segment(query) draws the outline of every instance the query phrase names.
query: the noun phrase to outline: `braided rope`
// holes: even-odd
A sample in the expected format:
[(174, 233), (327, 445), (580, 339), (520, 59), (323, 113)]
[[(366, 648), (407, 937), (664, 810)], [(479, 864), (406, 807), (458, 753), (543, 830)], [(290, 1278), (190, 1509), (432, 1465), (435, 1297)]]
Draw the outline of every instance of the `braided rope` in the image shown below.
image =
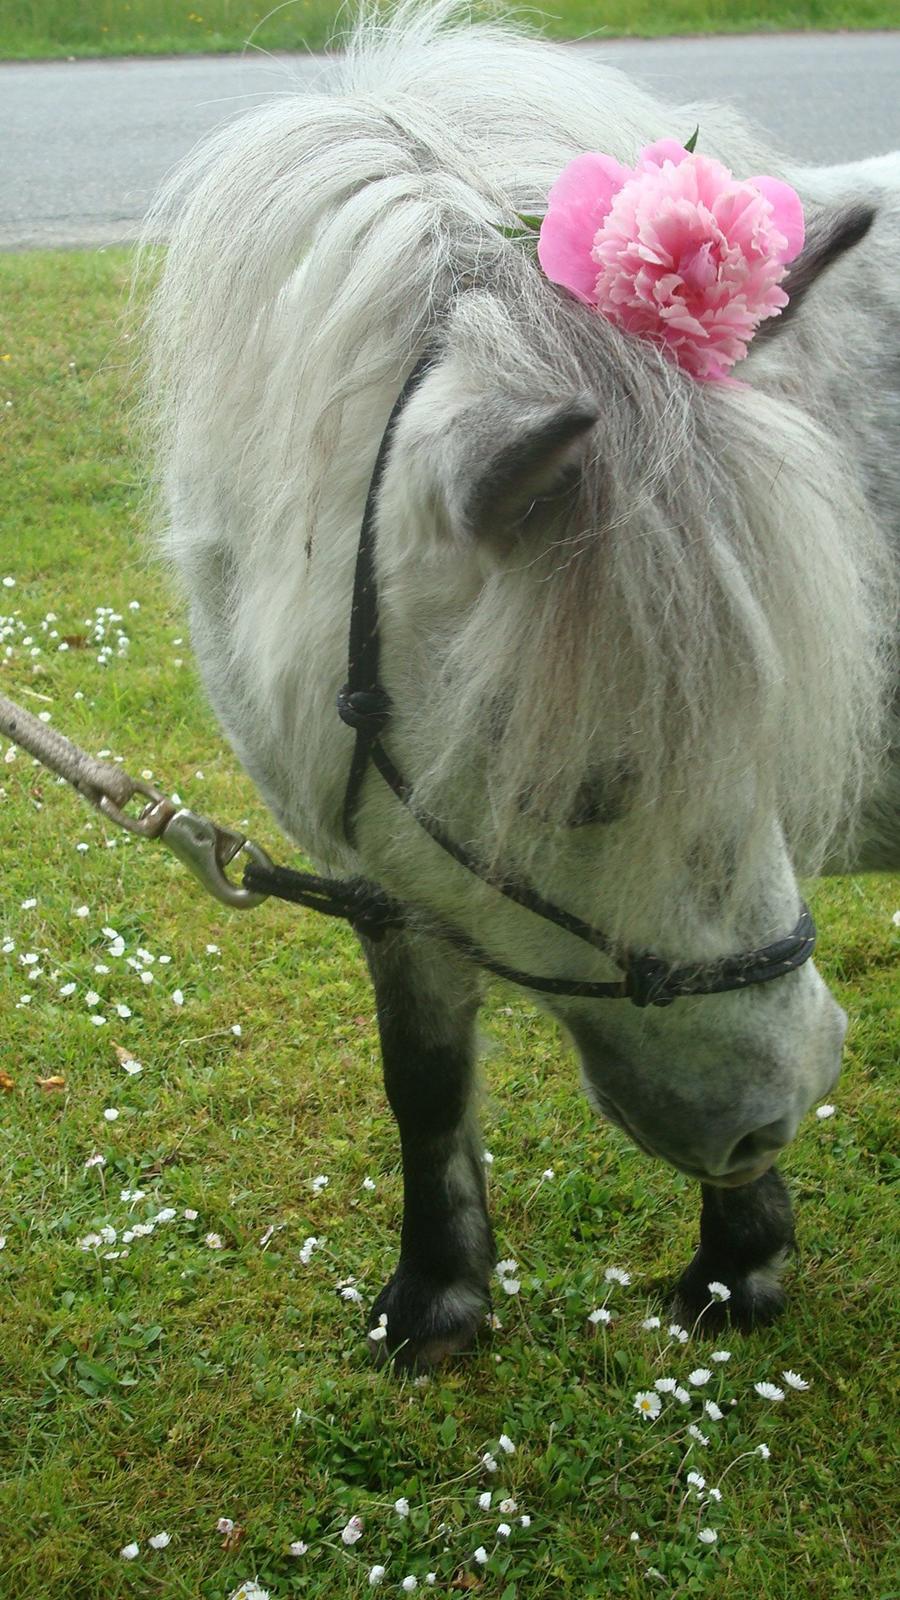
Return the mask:
[(95, 806), (105, 794), (120, 807), (126, 805), (136, 790), (132, 779), (118, 767), (92, 757), (64, 736), (18, 706), (0, 693), (0, 732), (67, 781)]

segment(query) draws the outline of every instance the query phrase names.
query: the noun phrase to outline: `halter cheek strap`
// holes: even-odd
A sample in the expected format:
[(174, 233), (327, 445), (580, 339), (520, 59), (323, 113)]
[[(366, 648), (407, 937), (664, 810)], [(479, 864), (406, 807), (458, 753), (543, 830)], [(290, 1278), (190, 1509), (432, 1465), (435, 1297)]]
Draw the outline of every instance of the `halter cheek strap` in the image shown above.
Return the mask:
[[(496, 877), (414, 800), (412, 788), (392, 761), (381, 740), (391, 721), (392, 701), (379, 676), (380, 640), (375, 554), (377, 503), (399, 415), (435, 360), (429, 352), (414, 365), (392, 409), (372, 472), (360, 533), (350, 617), (347, 682), (337, 696), (338, 715), (356, 733), (342, 810), (344, 833), (353, 844), (364, 779), (371, 764), (419, 825), (447, 854), (499, 894), (607, 955), (624, 971), (622, 979), (609, 982), (590, 982), (535, 976), (497, 962), (463, 931), (425, 912), (426, 925), (481, 966), (506, 980), (542, 993), (584, 998), (629, 999), (637, 1006), (666, 1005), (678, 997), (725, 992), (772, 980), (800, 967), (814, 953), (816, 928), (805, 904), (792, 933), (775, 942), (711, 962), (673, 967), (655, 954), (618, 948), (598, 929), (541, 896), (532, 886)], [(375, 885), (359, 879), (344, 881), (251, 864), (243, 874), (246, 888), (277, 896), (347, 920), (372, 939), (409, 921), (407, 908)]]

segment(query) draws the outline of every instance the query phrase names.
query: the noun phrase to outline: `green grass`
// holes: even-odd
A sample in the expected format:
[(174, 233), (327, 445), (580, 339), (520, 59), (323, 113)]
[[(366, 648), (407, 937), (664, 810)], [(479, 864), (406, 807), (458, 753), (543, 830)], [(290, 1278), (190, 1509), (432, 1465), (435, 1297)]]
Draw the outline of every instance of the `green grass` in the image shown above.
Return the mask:
[[(490, 1046), (485, 1124), (499, 1252), (519, 1261), (521, 1292), (497, 1306), (503, 1326), (482, 1349), (424, 1384), (395, 1381), (366, 1362), (363, 1308), (338, 1297), (337, 1281), (354, 1275), (368, 1302), (395, 1262), (400, 1201), (397, 1141), (380, 1085), (373, 1003), (354, 938), (342, 927), (275, 904), (243, 917), (215, 905), (164, 852), (119, 834), (21, 755), (7, 763), (0, 749), (0, 947), (0, 1004), (4, 1025), (0, 1223), (0, 1594), (4, 1600), (221, 1600), (253, 1574), (277, 1598), (366, 1596), (371, 1563), (388, 1565), (383, 1593), (399, 1594), (403, 1576), (437, 1573), (436, 1595), (472, 1592), (491, 1600), (726, 1595), (732, 1600), (886, 1600), (900, 1589), (895, 1526), (896, 1371), (895, 1122), (891, 1077), (898, 1058), (896, 880), (842, 880), (814, 891), (823, 970), (853, 1019), (835, 1118), (807, 1122), (784, 1164), (797, 1204), (801, 1251), (789, 1274), (790, 1311), (775, 1329), (740, 1340), (710, 1386), (726, 1413), (687, 1460), (686, 1413), (671, 1399), (659, 1423), (643, 1423), (631, 1402), (657, 1376), (711, 1363), (706, 1339), (675, 1349), (639, 1323), (660, 1308), (655, 1285), (686, 1263), (698, 1225), (695, 1187), (645, 1159), (588, 1113), (560, 1040), (525, 1000), (498, 989), (483, 1021)], [(0, 493), (1, 605), (11, 631), (0, 643), (0, 684), (94, 750), (107, 747), (222, 822), (241, 822), (282, 861), (290, 855), (219, 736), (192, 669), (183, 612), (143, 549), (142, 478), (127, 433), (130, 348), (119, 331), (130, 259), (115, 252), (0, 257), (7, 343), (0, 352), (0, 417), (7, 470)], [(131, 644), (102, 667), (88, 643), (99, 606), (113, 608)], [(764, 1441), (772, 1459), (751, 1453), (724, 1477), (722, 1502), (703, 1511), (684, 1494), (689, 1466), (715, 1486), (734, 1460)], [(108, 947), (107, 927), (158, 957), (149, 986)], [(585, 1321), (608, 1292), (602, 1272), (612, 1262), (633, 1275), (609, 1297), (619, 1316), (604, 1336)], [(772, 1407), (751, 1387), (795, 1368), (812, 1386)], [(178, 1212), (113, 1260), (123, 1230), (169, 1206)], [(236, 1548), (224, 1548), (214, 1525), (225, 1515), (245, 1530)], [(104, 1226), (118, 1230), (116, 1244), (79, 1250), (76, 1241)], [(363, 1539), (345, 1548), (339, 1534), (351, 1514), (364, 1516)], [(107, 1024), (93, 1026), (85, 994), (93, 986)], [(114, 1047), (130, 1050), (144, 1070), (127, 1076)], [(324, 1240), (305, 1266), (298, 1253), (308, 1235)], [(704, 1523), (720, 1535), (709, 1550), (696, 1537)], [(169, 1531), (169, 1548), (150, 1551), (148, 1537)], [(486, 1449), (499, 1460), (493, 1477), (479, 1463)], [(133, 1539), (142, 1547), (133, 1563), (118, 1554)], [(490, 1487), (495, 1508), (481, 1511), (476, 1496)]]
[[(0, 0), (0, 57), (18, 58), (240, 51), (250, 42), (263, 50), (320, 50), (347, 18), (335, 0), (289, 0), (287, 5), (273, 6), (249, 0), (92, 0)], [(533, 14), (552, 36), (569, 38), (600, 34), (658, 36), (670, 34), (750, 32), (772, 30), (895, 28), (897, 8), (888, 0), (601, 0), (567, 0)]]

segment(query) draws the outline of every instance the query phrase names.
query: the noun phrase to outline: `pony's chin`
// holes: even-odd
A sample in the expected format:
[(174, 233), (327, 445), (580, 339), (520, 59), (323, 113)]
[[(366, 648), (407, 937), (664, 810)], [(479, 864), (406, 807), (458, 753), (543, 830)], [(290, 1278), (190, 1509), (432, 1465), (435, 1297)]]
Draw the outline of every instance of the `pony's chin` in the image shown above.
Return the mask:
[(727, 1189), (734, 1189), (746, 1186), (757, 1181), (772, 1167), (777, 1157), (777, 1152), (754, 1167), (723, 1175), (713, 1175), (675, 1163), (671, 1163), (678, 1170), (708, 1186)]

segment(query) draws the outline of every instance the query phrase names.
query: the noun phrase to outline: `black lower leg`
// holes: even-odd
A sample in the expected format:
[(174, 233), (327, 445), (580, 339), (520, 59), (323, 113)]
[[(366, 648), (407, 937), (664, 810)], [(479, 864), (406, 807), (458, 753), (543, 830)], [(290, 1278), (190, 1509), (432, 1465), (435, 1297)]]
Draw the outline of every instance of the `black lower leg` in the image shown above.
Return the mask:
[[(785, 1297), (779, 1281), (781, 1269), (795, 1242), (790, 1198), (780, 1174), (773, 1168), (754, 1182), (736, 1190), (703, 1185), (699, 1249), (675, 1288), (675, 1312), (688, 1325), (703, 1313), (702, 1325), (712, 1331), (729, 1321), (744, 1330), (771, 1322), (783, 1308)], [(711, 1282), (724, 1284), (731, 1294), (726, 1301), (716, 1301), (708, 1288)]]
[(475, 1057), (475, 1021), (479, 1000), (475, 977), (434, 941), (400, 934), (365, 948), (375, 986), (386, 1089), (399, 1128), (403, 1166), (404, 1206), (399, 1267), (373, 1306), (370, 1328), (377, 1330), (384, 1316), (387, 1337), (372, 1343), (376, 1356), (391, 1352), (400, 1366), (425, 1366), (470, 1342), (487, 1313), (494, 1248), (488, 1216), (480, 1139), (471, 1112)]

